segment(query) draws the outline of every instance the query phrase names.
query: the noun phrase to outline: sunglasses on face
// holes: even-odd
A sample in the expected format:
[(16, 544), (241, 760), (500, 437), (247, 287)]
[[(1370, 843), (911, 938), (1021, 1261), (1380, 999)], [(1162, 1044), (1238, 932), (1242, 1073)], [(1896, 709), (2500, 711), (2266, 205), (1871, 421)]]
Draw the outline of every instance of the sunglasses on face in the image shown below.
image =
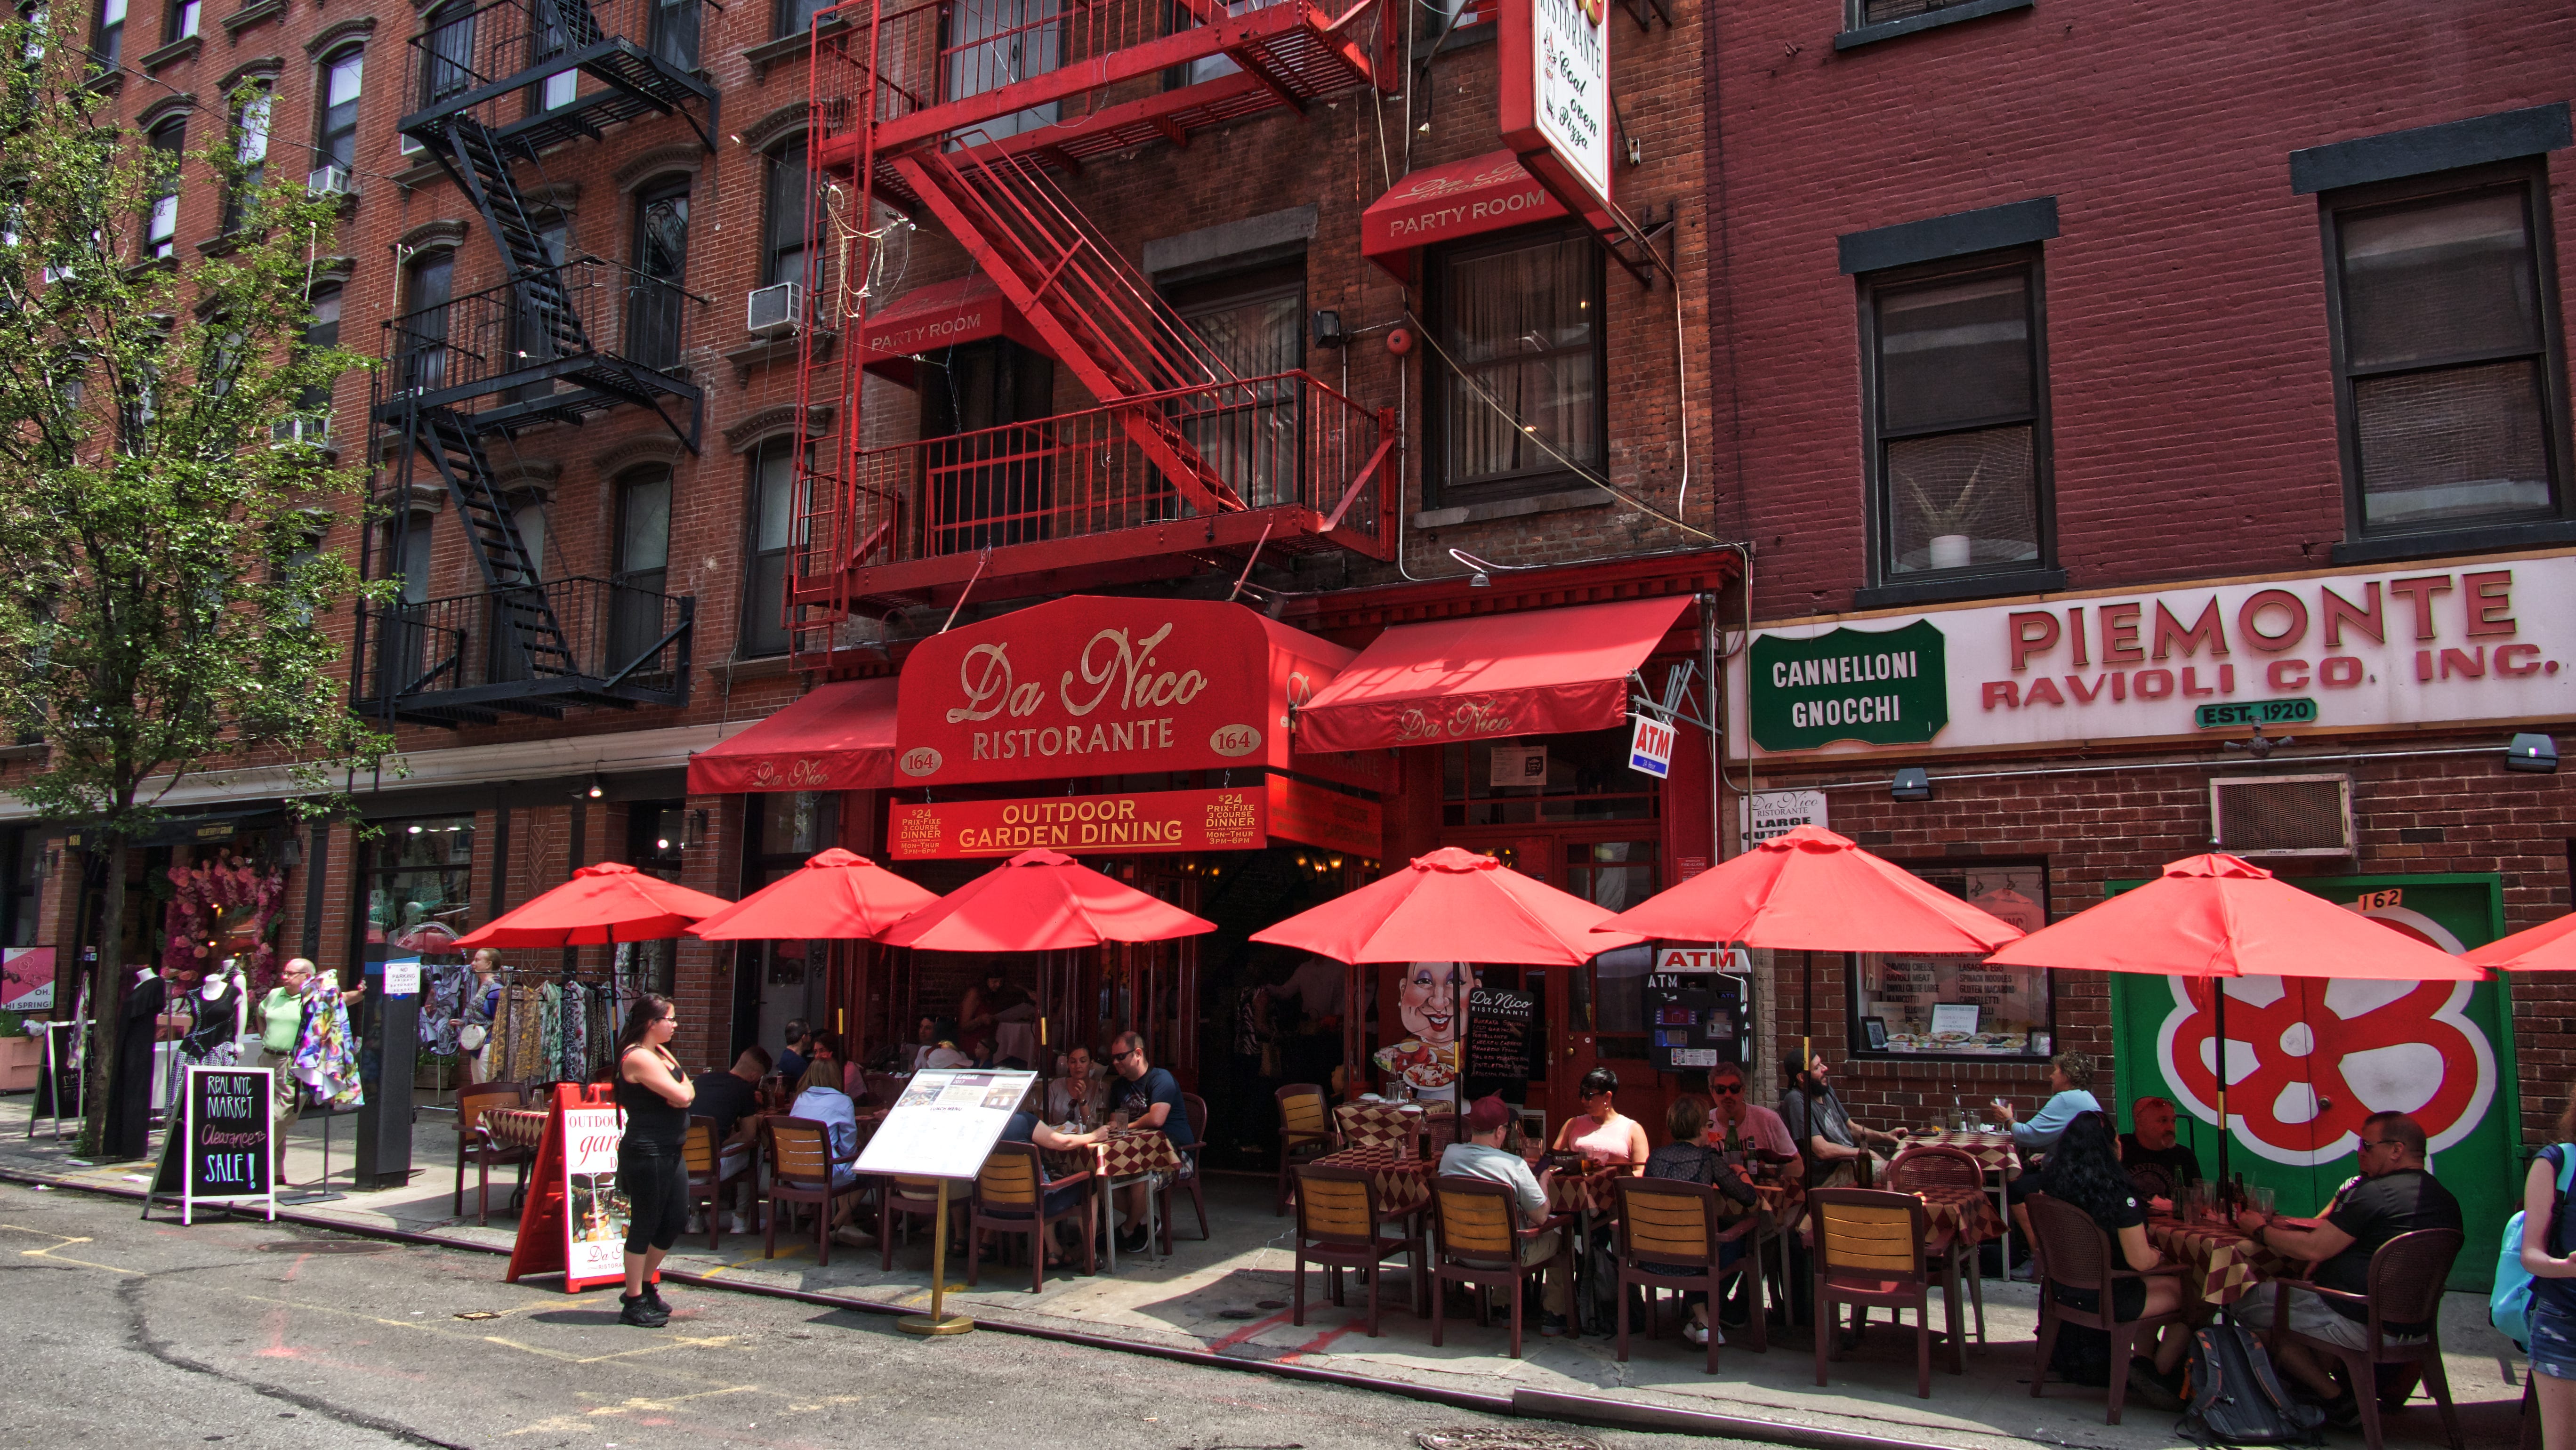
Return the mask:
[(1710, 1091), (1713, 1095), (1724, 1096), (1737, 1096), (1742, 1094), (1743, 1088), (1740, 1083), (1720, 1083), (1711, 1085)]

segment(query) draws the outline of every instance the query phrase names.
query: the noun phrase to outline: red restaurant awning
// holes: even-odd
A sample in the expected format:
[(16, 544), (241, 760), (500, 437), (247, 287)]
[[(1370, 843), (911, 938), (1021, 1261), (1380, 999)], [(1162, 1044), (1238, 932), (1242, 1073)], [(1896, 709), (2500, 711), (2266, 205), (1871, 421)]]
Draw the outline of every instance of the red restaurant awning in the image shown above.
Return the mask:
[(789, 791), (831, 791), (885, 787), (893, 783), (898, 680), (892, 677), (824, 684), (753, 726), (692, 757), (688, 769), (688, 790), (693, 794)]
[(1363, 253), (1405, 283), (1416, 281), (1416, 255), (1423, 246), (1565, 215), (1565, 209), (1509, 150), (1498, 150), (1481, 156), (1411, 172), (1364, 211), (1362, 218)]
[(1048, 351), (1034, 330), (988, 277), (978, 272), (954, 280), (929, 284), (907, 291), (863, 324), (860, 349), (863, 368), (907, 386), (913, 385), (916, 366), (912, 358), (957, 344), (1004, 336), (1040, 352)]
[(1598, 730), (1618, 726), (1627, 715), (1628, 675), (1640, 667), (1693, 600), (1687, 594), (1534, 612), (1497, 614), (1388, 628), (1296, 714), (1300, 750), (1358, 750), (1458, 740)]

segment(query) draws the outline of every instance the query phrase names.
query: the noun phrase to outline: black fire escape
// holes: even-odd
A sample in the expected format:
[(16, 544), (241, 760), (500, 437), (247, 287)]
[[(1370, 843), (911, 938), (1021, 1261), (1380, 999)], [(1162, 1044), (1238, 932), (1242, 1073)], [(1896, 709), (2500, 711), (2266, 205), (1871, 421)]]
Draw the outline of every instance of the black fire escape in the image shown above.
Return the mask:
[[(495, 722), (506, 712), (559, 718), (569, 706), (679, 705), (687, 700), (694, 599), (661, 593), (659, 578), (545, 578), (539, 548), (523, 532), (493, 457), (522, 431), (626, 407), (649, 409), (695, 454), (699, 445), (703, 392), (682, 366), (686, 294), (676, 277), (587, 255), (565, 256), (521, 191), (517, 171), (546, 149), (642, 116), (680, 114), (712, 151), (718, 99), (698, 64), (701, 0), (498, 0), (435, 9), (411, 42), (403, 136), (433, 159), (473, 204), (498, 247), (502, 282), (466, 296), (414, 287), (409, 312), (388, 323), (371, 416), (393, 483), (378, 505), (392, 510), (392, 530), (367, 540), (367, 577), (407, 579), (399, 598), (362, 608), (353, 665), (353, 699), (363, 715), (452, 726)], [(417, 598), (429, 558), (411, 512), (415, 497), (441, 490), (452, 504), (484, 583), (478, 594)]]

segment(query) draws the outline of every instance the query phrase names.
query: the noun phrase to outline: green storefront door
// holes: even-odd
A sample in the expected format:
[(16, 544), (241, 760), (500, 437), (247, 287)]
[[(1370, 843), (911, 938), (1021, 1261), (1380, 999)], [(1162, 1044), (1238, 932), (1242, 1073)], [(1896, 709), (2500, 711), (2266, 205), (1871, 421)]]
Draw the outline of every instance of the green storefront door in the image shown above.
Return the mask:
[[(2502, 979), (2472, 984), (2247, 978), (2229, 984), (2226, 1008), (2231, 1171), (2276, 1190), (2281, 1212), (2304, 1216), (2318, 1211), (2356, 1168), (2354, 1148), (2361, 1119), (2382, 1108), (2409, 1111), (2421, 1121), (2431, 1139), (2433, 1172), (2461, 1201), (2468, 1240), (2451, 1276), (2452, 1289), (2487, 1291), (2500, 1237), (2521, 1177), (2520, 1132), (2508, 989)], [(2194, 1147), (2205, 1173), (2217, 1172), (2213, 1019), (2206, 982), (2123, 973), (2111, 975), (2116, 1085), (2123, 1129), (2131, 1125), (2126, 1105), (2143, 1095), (2163, 1095), (2181, 1106), (2184, 1142)], [(2454, 954), (2502, 935), (2501, 878), (2484, 873), (2281, 878)], [(2143, 883), (2111, 882), (2114, 894)]]

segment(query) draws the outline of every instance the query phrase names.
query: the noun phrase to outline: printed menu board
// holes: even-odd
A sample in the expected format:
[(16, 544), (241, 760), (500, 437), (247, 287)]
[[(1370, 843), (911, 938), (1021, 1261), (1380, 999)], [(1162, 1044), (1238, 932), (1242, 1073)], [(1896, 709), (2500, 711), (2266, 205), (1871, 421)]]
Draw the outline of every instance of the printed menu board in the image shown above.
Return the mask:
[(1034, 1071), (980, 1070), (917, 1070), (861, 1153), (855, 1169), (862, 1174), (902, 1174), (951, 1179), (972, 1179), (977, 1175), (1004, 1128), (1038, 1080)]

